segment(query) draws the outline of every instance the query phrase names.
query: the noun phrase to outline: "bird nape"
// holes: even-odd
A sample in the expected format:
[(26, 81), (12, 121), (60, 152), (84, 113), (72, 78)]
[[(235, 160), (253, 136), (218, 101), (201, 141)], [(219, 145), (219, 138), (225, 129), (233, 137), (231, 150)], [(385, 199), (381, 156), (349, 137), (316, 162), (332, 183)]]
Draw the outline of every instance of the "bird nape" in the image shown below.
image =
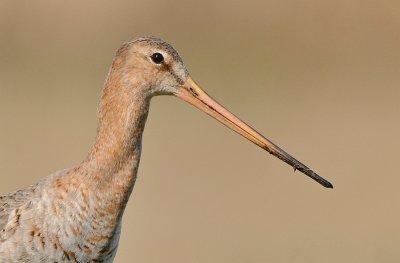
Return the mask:
[(122, 45), (115, 56), (105, 83), (100, 102), (99, 113), (99, 126), (95, 142), (86, 158), (79, 164), (71, 168), (59, 171), (46, 177), (36, 184), (18, 191), (0, 197), (0, 262), (113, 262), (117, 250), (120, 233), (122, 216), (135, 183), (141, 154), (142, 136), (150, 105), (151, 98), (158, 95), (174, 95), (200, 109), (231, 129), (329, 189), (333, 187), (331, 183), (321, 177), (235, 116), (214, 100), (193, 81), (177, 51), (169, 44), (155, 37), (139, 37)]

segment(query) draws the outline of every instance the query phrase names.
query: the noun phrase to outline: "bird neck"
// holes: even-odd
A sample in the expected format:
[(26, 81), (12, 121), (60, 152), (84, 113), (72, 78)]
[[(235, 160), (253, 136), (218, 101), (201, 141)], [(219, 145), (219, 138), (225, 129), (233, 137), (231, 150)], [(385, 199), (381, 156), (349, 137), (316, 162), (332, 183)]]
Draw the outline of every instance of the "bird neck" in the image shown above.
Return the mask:
[[(110, 245), (110, 240), (114, 240), (116, 234), (118, 237), (118, 227), (135, 182), (140, 159), (142, 135), (147, 117), (150, 104), (150, 97), (140, 93), (140, 89), (124, 86), (120, 77), (111, 71), (102, 94), (99, 111), (99, 125), (96, 140), (86, 159), (78, 166), (70, 170), (69, 176), (65, 176), (59, 180), (64, 180), (61, 185), (71, 184), (75, 182), (79, 182), (76, 188), (80, 193), (74, 195), (74, 201), (77, 205), (77, 212), (86, 218), (92, 227), (86, 237), (91, 244), (95, 243), (104, 248)], [(75, 196), (82, 196), (81, 200)]]
[(105, 104), (101, 105), (100, 116), (100, 121), (96, 141), (88, 157), (89, 162), (94, 162), (97, 169), (105, 170), (109, 173), (113, 171), (118, 171), (125, 164), (133, 158), (139, 158), (141, 147), (142, 135), (147, 117), (150, 103), (150, 100), (139, 95), (135, 96), (130, 95), (128, 99), (119, 99), (114, 101), (112, 98)]
[(115, 214), (121, 215), (127, 202), (134, 185), (139, 164), (141, 151), (142, 135), (147, 117), (150, 104), (150, 97), (146, 96), (133, 87), (128, 87), (124, 86), (118, 77), (113, 76), (111, 71), (109, 78), (106, 83), (101, 100), (99, 112), (99, 126), (96, 141), (87, 158), (82, 164), (80, 168), (87, 174), (86, 178), (91, 186), (88, 190), (92, 190), (101, 199), (99, 203), (107, 205), (104, 209)]

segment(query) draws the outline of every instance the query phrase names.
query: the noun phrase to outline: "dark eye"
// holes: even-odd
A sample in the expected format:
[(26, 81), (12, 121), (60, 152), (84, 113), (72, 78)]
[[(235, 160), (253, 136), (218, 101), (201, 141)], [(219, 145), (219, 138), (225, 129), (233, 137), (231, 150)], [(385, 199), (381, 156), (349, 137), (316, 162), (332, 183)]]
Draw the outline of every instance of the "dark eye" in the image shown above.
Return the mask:
[(164, 58), (162, 54), (158, 53), (155, 53), (151, 55), (151, 58), (153, 62), (157, 64), (161, 64), (164, 60)]

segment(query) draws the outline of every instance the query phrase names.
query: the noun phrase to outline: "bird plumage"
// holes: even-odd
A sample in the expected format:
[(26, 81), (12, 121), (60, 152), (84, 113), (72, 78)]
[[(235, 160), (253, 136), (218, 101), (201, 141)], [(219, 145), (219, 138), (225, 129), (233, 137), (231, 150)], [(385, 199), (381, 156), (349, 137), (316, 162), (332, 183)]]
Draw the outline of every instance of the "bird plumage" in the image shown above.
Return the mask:
[(92, 204), (100, 204), (96, 196), (100, 193), (87, 185), (88, 181), (82, 178), (88, 176), (80, 166), (60, 171), (42, 180), (36, 185), (6, 196), (5, 209), (1, 211), (2, 217), (7, 218), (4, 222), (0, 236), (0, 262), (92, 262), (92, 260), (99, 260), (96, 262), (111, 262), (115, 255), (120, 231), (120, 218), (115, 214), (108, 214), (102, 209), (106, 204), (97, 206)]
[[(19, 190), (15, 192), (2, 196), (0, 196), (0, 229), (3, 230), (5, 226), (8, 221), (9, 216), (11, 212), (25, 203), (30, 199), (31, 199), (34, 194), (36, 186), (37, 185), (33, 185), (24, 189)], [(0, 240), (2, 240), (1, 238), (0, 236)]]

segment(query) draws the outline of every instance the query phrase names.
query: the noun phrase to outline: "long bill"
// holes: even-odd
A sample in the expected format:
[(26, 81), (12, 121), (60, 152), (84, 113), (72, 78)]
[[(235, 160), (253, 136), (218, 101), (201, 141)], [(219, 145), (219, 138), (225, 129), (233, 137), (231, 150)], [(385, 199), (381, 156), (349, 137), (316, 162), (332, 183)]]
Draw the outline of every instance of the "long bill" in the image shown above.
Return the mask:
[(305, 165), (294, 158), (279, 147), (242, 121), (226, 109), (211, 97), (204, 91), (189, 77), (176, 95), (178, 97), (196, 107), (219, 121), (226, 126), (249, 140), (270, 153), (288, 164), (294, 168), (294, 170), (298, 170), (305, 174), (325, 187), (329, 188), (333, 188), (333, 185)]

